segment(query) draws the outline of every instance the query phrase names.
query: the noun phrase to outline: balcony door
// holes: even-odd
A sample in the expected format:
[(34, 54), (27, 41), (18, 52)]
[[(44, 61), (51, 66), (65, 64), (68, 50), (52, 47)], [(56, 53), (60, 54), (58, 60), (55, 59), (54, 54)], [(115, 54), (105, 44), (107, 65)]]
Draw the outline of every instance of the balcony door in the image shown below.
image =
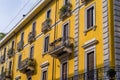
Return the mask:
[(67, 62), (66, 62), (62, 64), (62, 80), (67, 80)]
[(87, 54), (87, 80), (94, 80), (94, 71), (95, 73), (94, 68), (94, 51)]
[(67, 39), (68, 41), (68, 37), (69, 29), (68, 31), (69, 23), (65, 23), (67, 24), (64, 24), (63, 29), (63, 41), (64, 43)]

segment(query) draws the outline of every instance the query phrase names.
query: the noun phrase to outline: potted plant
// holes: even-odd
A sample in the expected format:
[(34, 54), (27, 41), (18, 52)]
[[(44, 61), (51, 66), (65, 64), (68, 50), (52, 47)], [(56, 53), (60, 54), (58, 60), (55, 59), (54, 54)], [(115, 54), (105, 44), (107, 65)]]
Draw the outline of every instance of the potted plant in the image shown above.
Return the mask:
[(115, 74), (116, 76), (116, 71), (113, 69), (109, 69), (107, 72), (108, 77), (110, 77), (110, 80), (114, 80)]

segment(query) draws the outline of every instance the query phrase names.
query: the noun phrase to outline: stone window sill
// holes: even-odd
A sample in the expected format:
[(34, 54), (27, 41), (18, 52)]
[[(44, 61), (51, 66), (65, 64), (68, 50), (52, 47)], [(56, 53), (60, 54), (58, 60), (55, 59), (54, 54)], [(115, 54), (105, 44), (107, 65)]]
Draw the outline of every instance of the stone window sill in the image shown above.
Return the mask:
[(94, 30), (95, 31), (97, 26), (95, 25), (89, 28), (84, 31), (84, 33), (86, 36), (89, 31)]

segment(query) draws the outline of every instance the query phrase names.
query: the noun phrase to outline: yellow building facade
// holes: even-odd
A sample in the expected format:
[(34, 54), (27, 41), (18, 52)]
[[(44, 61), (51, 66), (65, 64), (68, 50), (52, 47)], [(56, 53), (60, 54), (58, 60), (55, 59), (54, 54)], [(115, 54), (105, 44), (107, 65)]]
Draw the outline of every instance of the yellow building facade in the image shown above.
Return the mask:
[(40, 0), (38, 4), (29, 12), (23, 17), (21, 21), (14, 26), (14, 27), (0, 42), (0, 80), (105, 80), (112, 79), (118, 80), (120, 79), (119, 74), (120, 74), (119, 70), (120, 64), (120, 47), (119, 49), (120, 41), (120, 27), (119, 29), (120, 23), (120, 1), (118, 0)]

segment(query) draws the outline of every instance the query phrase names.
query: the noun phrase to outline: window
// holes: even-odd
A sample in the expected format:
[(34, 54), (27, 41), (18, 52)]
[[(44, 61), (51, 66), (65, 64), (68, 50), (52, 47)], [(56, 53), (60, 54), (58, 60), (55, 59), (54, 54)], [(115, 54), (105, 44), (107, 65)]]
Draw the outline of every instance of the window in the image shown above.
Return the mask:
[(6, 48), (4, 48), (4, 60), (6, 56)]
[(47, 18), (50, 18), (51, 10), (48, 10), (47, 13)]
[(12, 41), (12, 50), (14, 47), (14, 41)]
[(4, 66), (2, 66), (1, 74), (2, 73), (4, 72)]
[(21, 35), (21, 41), (24, 41), (24, 32), (22, 32)]
[(67, 62), (66, 62), (62, 64), (62, 80), (67, 80)]
[(93, 80), (94, 80), (94, 51), (90, 52), (87, 54), (87, 71), (88, 75), (87, 78)]
[(46, 38), (45, 36), (44, 47), (44, 52), (47, 52), (48, 51), (49, 43), (49, 36), (47, 36)]
[(68, 28), (69, 24), (67, 22), (63, 27), (63, 41), (66, 41), (68, 38)]
[(64, 0), (64, 3), (65, 5), (69, 3), (70, 0)]
[(9, 74), (11, 74), (12, 65), (12, 61), (10, 61), (9, 64)]
[(95, 21), (94, 16), (95, 18), (94, 10), (94, 6), (90, 6), (86, 11), (86, 19), (87, 17), (86, 24), (86, 28), (88, 29), (95, 26)]
[(35, 32), (36, 26), (36, 22), (33, 22), (32, 27), (32, 32)]
[(18, 76), (14, 79), (17, 80), (21, 80), (21, 76)]
[(42, 80), (47, 80), (47, 71), (43, 71), (42, 76)]
[(21, 63), (22, 55), (19, 55), (18, 58), (18, 68), (19, 68)]
[(34, 51), (34, 47), (33, 45), (30, 49), (30, 58), (33, 58)]
[(32, 80), (32, 77), (30, 76), (29, 75), (28, 80)]

